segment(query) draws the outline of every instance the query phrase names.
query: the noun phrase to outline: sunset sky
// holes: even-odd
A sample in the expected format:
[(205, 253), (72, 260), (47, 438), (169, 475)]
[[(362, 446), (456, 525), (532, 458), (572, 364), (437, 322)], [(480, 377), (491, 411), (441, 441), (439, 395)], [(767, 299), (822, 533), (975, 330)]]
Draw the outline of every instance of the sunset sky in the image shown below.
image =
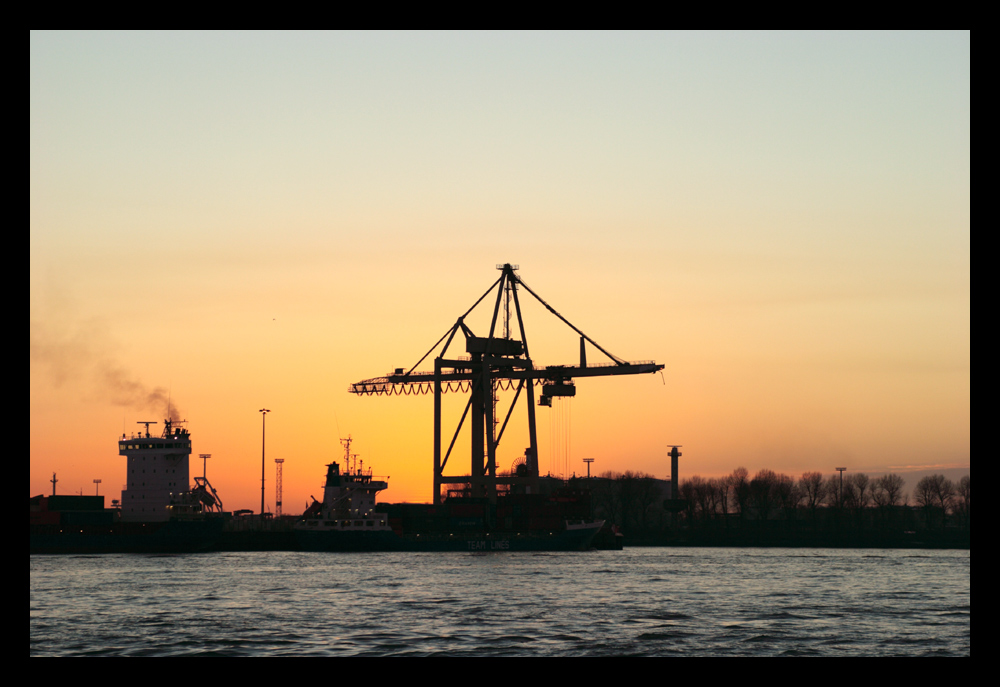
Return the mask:
[[(538, 412), (541, 471), (563, 472), (568, 436), (570, 471), (636, 470), (667, 476), (669, 444), (682, 444), (681, 475), (720, 476), (741, 465), (751, 470), (901, 473), (909, 491), (926, 471), (968, 475), (970, 464), (970, 33), (32, 33), (30, 42), (30, 493), (70, 492), (120, 497), (126, 470), (115, 440), (142, 420), (164, 420), (168, 395), (193, 435), (192, 475), (202, 474), (198, 453), (211, 453), (207, 475), (229, 508), (260, 508), (261, 407), (267, 415), (267, 503), (273, 508), (274, 458), (284, 458), (284, 512), (300, 512), (311, 494), (321, 498), (324, 465), (343, 454), (338, 438), (350, 434), (366, 468), (391, 479), (382, 501), (430, 501), (432, 481), (432, 397), (355, 397), (347, 385), (414, 364), (512, 262), (532, 290), (619, 358), (664, 363), (663, 374), (579, 380), (575, 399)], [(540, 364), (577, 363), (580, 339), (524, 294), (531, 356)], [(506, 469), (527, 445), (523, 405), (498, 452), (498, 464)], [(481, 305), (468, 324), (486, 335), (490, 305)], [(445, 411), (456, 422), (466, 399), (446, 395)], [(467, 429), (451, 460), (468, 467)]]

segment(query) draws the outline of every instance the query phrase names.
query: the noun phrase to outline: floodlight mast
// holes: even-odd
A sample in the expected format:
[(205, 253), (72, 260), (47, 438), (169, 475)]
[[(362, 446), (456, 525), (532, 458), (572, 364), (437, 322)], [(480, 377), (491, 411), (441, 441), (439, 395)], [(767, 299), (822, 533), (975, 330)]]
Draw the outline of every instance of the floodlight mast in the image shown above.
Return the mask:
[[(434, 480), (433, 503), (440, 504), (442, 486), (452, 484), (471, 485), (471, 495), (496, 502), (498, 484), (532, 493), (537, 493), (539, 474), (534, 385), (543, 385), (539, 405), (551, 406), (553, 397), (574, 396), (576, 391), (572, 378), (632, 374), (653, 373), (664, 368), (653, 361), (628, 362), (608, 352), (561, 315), (526, 285), (516, 272), (519, 266), (508, 263), (496, 266), (502, 276), (455, 323), (408, 372), (400, 368), (383, 377), (370, 379), (350, 385), (349, 392), (361, 395), (434, 393)], [(580, 364), (535, 368), (530, 356), (518, 294), (519, 284), (553, 314), (580, 335)], [(497, 476), (496, 451), (522, 391), (526, 391), (529, 445), (525, 450), (526, 475)], [(470, 391), (466, 407), (442, 460), (441, 397), (445, 391)], [(459, 432), (470, 410), (472, 434), (470, 475), (445, 475), (445, 469)], [(465, 318), (495, 287), (497, 291), (488, 337), (477, 337), (465, 323)], [(496, 431), (499, 419), (495, 412), (497, 390), (516, 388), (516, 393), (500, 429)], [(468, 358), (454, 359), (445, 356), (458, 331), (465, 335)], [(587, 364), (585, 342), (589, 343), (611, 360), (610, 364)], [(413, 372), (437, 348), (443, 340), (445, 344), (434, 360), (434, 372)], [(510, 302), (512, 298), (521, 340), (510, 338)], [(496, 336), (501, 301), (506, 293), (507, 298), (503, 313), (502, 336)]]

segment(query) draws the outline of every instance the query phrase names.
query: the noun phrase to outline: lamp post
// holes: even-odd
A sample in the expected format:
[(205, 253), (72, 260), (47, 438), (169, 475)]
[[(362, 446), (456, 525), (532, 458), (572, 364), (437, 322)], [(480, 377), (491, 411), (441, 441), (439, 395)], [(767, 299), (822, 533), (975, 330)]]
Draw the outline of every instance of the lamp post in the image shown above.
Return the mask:
[(838, 501), (838, 507), (843, 507), (843, 472), (848, 468), (844, 467), (837, 467), (835, 468), (840, 474), (840, 483)]
[(271, 411), (265, 408), (258, 411), (262, 413), (262, 475), (261, 479), (262, 483), (261, 492), (261, 507), (260, 512), (261, 522), (263, 525), (263, 519), (265, 504), (265, 457), (265, 441), (266, 419), (266, 414)]

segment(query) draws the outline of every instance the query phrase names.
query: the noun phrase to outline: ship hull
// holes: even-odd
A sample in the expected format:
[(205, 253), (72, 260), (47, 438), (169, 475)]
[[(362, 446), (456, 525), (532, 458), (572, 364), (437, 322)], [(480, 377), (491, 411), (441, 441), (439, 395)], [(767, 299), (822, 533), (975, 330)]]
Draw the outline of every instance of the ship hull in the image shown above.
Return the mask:
[(295, 535), (295, 541), (299, 550), (308, 551), (333, 552), (372, 552), (401, 550), (400, 544), (401, 540), (399, 536), (390, 530), (386, 531), (338, 531), (314, 530), (302, 531), (296, 530)]
[(602, 523), (595, 523), (589, 526), (550, 532), (493, 532), (489, 533), (461, 532), (405, 532), (400, 535), (393, 531), (368, 532), (364, 531), (333, 531), (301, 530), (296, 532), (296, 542), (301, 550), (310, 551), (344, 552), (363, 551), (449, 552), (574, 551), (588, 550)]
[(158, 523), (120, 523), (104, 526), (32, 526), (30, 533), (30, 554), (94, 554), (117, 553), (190, 553), (210, 550), (216, 545), (222, 533), (223, 522), (221, 518), (210, 518), (203, 520), (183, 520)]

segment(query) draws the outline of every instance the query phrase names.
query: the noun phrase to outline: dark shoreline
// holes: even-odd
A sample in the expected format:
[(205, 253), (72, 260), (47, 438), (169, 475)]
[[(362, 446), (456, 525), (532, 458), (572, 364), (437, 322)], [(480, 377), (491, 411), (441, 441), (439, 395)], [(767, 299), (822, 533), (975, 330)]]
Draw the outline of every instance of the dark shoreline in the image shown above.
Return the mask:
[(625, 536), (623, 544), (627, 547), (700, 547), (763, 548), (796, 548), (919, 549), (937, 550), (946, 549), (971, 550), (970, 534), (963, 532), (932, 533), (928, 532), (908, 533), (894, 536), (871, 534), (844, 534), (802, 535), (798, 536), (745, 533), (685, 533), (665, 535)]

